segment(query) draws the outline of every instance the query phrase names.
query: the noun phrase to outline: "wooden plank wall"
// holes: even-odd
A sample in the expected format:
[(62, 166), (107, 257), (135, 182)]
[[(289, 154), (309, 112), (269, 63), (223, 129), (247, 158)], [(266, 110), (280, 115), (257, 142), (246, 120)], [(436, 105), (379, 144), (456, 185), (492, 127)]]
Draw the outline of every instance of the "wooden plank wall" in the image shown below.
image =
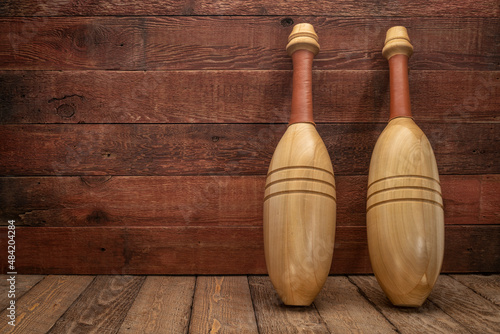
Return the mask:
[[(317, 127), (331, 155), (337, 182), (338, 208), (337, 233), (332, 273), (371, 273), (366, 244), (365, 209), (367, 174), (372, 149), (387, 120), (389, 102), (387, 61), (381, 55), (386, 30), (393, 25), (406, 25), (416, 51), (410, 62), (410, 88), (415, 119), (429, 137), (437, 158), (445, 204), (446, 244), (443, 272), (500, 272), (500, 12), (498, 0), (472, 1), (373, 1), (210, 1), (204, 0), (154, 1), (5, 0), (0, 5), (0, 176), (1, 225), (16, 219), (17, 271), (24, 274), (265, 274), (262, 237), (262, 202), (266, 170), (277, 142), (286, 129), (291, 97), (292, 64), (284, 49), (293, 24), (307, 21), (316, 27), (322, 49), (314, 63), (314, 105)], [(6, 226), (0, 228), (1, 272), (6, 272)]]

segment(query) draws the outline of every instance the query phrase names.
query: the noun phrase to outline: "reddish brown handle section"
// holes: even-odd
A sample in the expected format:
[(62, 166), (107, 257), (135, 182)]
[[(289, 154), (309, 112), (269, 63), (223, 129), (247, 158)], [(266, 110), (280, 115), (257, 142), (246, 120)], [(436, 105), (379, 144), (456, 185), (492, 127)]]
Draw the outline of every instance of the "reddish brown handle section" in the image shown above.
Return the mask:
[(293, 66), (293, 87), (291, 112), (289, 124), (305, 122), (314, 124), (313, 117), (312, 92), (312, 66), (314, 55), (311, 51), (305, 50), (297, 50), (292, 54)]
[(403, 54), (396, 54), (389, 59), (390, 77), (390, 119), (398, 117), (410, 117), (412, 116), (411, 112), (409, 90), (408, 73), (408, 56)]

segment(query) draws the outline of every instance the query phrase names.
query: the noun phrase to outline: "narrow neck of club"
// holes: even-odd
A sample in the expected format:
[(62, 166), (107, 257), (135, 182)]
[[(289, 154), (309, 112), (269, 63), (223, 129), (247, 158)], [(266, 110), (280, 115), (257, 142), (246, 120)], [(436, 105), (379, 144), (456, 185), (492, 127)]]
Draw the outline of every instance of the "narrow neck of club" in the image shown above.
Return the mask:
[(307, 50), (297, 50), (292, 54), (293, 66), (293, 87), (291, 112), (289, 124), (300, 123), (306, 122), (307, 123), (314, 123), (313, 116), (312, 93), (312, 66), (314, 55), (313, 53)]
[(412, 117), (411, 111), (409, 91), (408, 72), (408, 56), (401, 54), (393, 55), (389, 60), (390, 78), (390, 119), (398, 117)]

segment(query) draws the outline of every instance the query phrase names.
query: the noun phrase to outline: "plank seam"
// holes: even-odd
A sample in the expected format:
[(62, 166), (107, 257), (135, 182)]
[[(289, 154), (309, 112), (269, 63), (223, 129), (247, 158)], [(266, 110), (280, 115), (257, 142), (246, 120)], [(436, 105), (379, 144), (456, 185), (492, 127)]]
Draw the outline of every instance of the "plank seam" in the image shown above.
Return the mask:
[(331, 334), (331, 333), (330, 329), (329, 329), (327, 324), (321, 315), (321, 314), (318, 310), (314, 301), (313, 300), (312, 306), (316, 312), (318, 316), (328, 333)]
[(254, 296), (252, 292), (252, 288), (250, 282), (250, 275), (247, 275), (247, 282), (250, 294), (251, 301), (252, 303), (252, 307), (254, 314), (257, 329), (257, 333), (260, 334), (261, 334), (259, 323), (255, 307), (254, 298)]
[[(129, 304), (125, 315), (120, 322), (116, 324), (116, 327), (118, 331), (119, 331), (122, 325), (127, 317), (128, 313), (132, 307), (136, 300), (138, 295), (142, 289), (147, 277), (146, 275), (141, 275), (142, 279), (135, 295), (132, 302), (130, 303)], [(128, 275), (119, 275), (122, 276), (130, 276)]]
[(382, 311), (367, 295), (351, 278), (349, 275), (345, 277), (347, 277), (348, 281), (352, 284), (357, 288), (357, 292), (375, 309), (387, 322), (391, 325), (396, 333), (401, 334), (401, 333), (397, 327), (394, 323), (390, 321)]
[(194, 300), (196, 292), (198, 280), (199, 276), (197, 276), (199, 275), (195, 276), (195, 282), (193, 288), (193, 292), (191, 298), (191, 303), (190, 308), (189, 315), (186, 328), (185, 329), (185, 334), (189, 333), (189, 330), (191, 326), (192, 315), (193, 315)]
[[(427, 298), (427, 300), (428, 302), (433, 304), (436, 308), (440, 310), (445, 314), (451, 318), (454, 322), (460, 326), (466, 331), (472, 334), (473, 334), (473, 332), (469, 330), (469, 328), (465, 326), (465, 325), (450, 314), (448, 313), (436, 303), (431, 300), (431, 298)], [(449, 276), (448, 274), (447, 276)]]
[[(67, 313), (72, 307), (75, 303), (81, 299), (84, 294), (90, 287), (94, 282), (97, 279), (98, 275), (94, 275), (93, 279), (88, 284), (85, 288), (80, 294), (77, 298), (75, 298), (73, 302), (69, 305), (62, 315), (55, 321), (47, 332), (48, 333), (53, 329), (60, 320), (64, 318)], [(45, 276), (48, 277), (49, 275)], [(61, 275), (56, 275), (59, 276)]]
[(470, 290), (475, 294), (482, 298), (483, 299), (488, 303), (492, 304), (493, 306), (494, 307), (498, 305), (487, 298), (485, 297), (477, 291), (470, 287), (458, 280), (454, 277), (451, 275), (446, 275), (451, 278), (457, 282), (459, 283), (466, 288)]

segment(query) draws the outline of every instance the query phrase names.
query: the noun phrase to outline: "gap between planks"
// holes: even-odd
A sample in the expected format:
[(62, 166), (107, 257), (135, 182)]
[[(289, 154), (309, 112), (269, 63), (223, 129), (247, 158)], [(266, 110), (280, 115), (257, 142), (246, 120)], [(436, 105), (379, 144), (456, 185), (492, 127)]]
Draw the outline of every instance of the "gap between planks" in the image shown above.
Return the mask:
[[(280, 301), (267, 276), (135, 276), (113, 275), (90, 276), (36, 275), (17, 275), (17, 325), (13, 330), (6, 322), (0, 323), (0, 333), (63, 333), (74, 332), (97, 333), (266, 333), (289, 332), (330, 333), (408, 333), (412, 332), (459, 333), (479, 332), (492, 333), (500, 327), (500, 306), (498, 302), (500, 295), (500, 275), (441, 275), (428, 300), (418, 309), (392, 307), (372, 275), (330, 276), (314, 303), (308, 307), (286, 307)], [(0, 319), (7, 319), (6, 300), (1, 299), (3, 310)], [(7, 290), (6, 275), (2, 275), (2, 290)]]

